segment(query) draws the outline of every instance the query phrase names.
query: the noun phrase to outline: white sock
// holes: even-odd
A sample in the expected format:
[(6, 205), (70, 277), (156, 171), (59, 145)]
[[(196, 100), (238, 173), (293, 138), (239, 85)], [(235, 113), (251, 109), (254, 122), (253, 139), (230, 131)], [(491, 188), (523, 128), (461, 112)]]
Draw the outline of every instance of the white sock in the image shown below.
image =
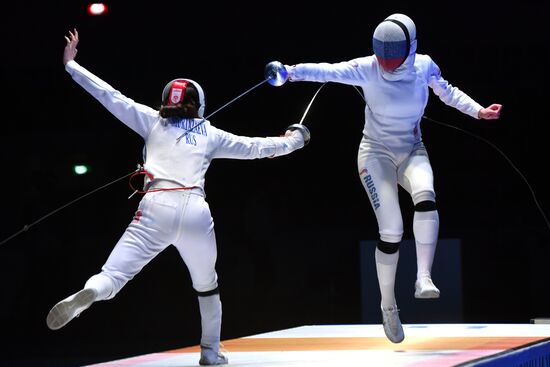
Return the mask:
[(219, 348), (221, 329), (222, 308), (219, 294), (214, 294), (206, 297), (198, 296), (200, 311), (202, 332), (201, 341), (201, 345), (212, 349), (216, 352), (218, 352)]
[(112, 280), (108, 277), (100, 273), (93, 276), (86, 282), (84, 288), (86, 289), (90, 288), (95, 290), (97, 292), (97, 296), (96, 301), (108, 299), (114, 297), (113, 292), (114, 288)]
[(439, 225), (438, 211), (434, 210), (435, 211), (421, 212), (416, 211), (414, 214), (413, 223), (413, 231), (416, 244), (417, 266), (417, 278), (424, 277), (430, 277), (432, 266), (437, 244)]
[(376, 266), (378, 279), (381, 295), (381, 305), (385, 308), (397, 305), (396, 304), (395, 293), (395, 280), (397, 267), (399, 256), (399, 251), (392, 254), (387, 254), (376, 248), (375, 252)]

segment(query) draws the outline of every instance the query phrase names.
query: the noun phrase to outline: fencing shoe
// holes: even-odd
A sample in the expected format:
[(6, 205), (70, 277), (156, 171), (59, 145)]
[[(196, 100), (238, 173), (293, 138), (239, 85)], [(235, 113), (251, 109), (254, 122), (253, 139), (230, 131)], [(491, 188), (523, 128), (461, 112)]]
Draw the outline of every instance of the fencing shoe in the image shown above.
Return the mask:
[(75, 317), (79, 316), (80, 313), (89, 307), (97, 299), (97, 291), (93, 289), (88, 288), (80, 291), (70, 296), (56, 304), (50, 311), (47, 316), (47, 324), (50, 329), (55, 330), (59, 329), (68, 323)]
[(415, 298), (424, 299), (430, 299), (439, 298), (440, 292), (438, 288), (434, 285), (430, 277), (422, 277), (417, 279), (415, 283), (415, 295), (414, 293)]
[(382, 307), (383, 325), (384, 331), (388, 339), (394, 343), (401, 343), (404, 339), (404, 334), (401, 322), (398, 315), (399, 310), (395, 304), (394, 306), (386, 308)]
[(199, 361), (199, 365), (205, 366), (206, 365), (221, 365), (228, 364), (228, 359), (222, 354), (220, 352), (208, 347), (202, 346), (201, 344), (201, 356)]

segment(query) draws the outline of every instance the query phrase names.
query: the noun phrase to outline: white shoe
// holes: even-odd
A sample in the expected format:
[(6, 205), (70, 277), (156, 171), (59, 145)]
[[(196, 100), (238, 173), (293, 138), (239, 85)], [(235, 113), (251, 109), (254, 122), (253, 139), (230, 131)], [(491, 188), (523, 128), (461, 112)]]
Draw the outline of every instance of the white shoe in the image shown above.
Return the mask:
[(47, 324), (50, 329), (55, 330), (59, 329), (68, 323), (75, 317), (79, 316), (80, 313), (89, 307), (97, 299), (97, 292), (93, 289), (84, 289), (72, 295), (56, 304), (50, 311), (47, 316)]
[(415, 298), (424, 299), (430, 299), (439, 298), (440, 292), (438, 288), (434, 285), (430, 277), (422, 277), (417, 279), (415, 283), (415, 295), (414, 293)]
[(386, 308), (382, 308), (383, 323), (384, 331), (388, 339), (394, 343), (401, 343), (404, 339), (404, 334), (401, 322), (398, 315), (399, 310), (396, 305), (395, 306)]
[(201, 356), (199, 361), (199, 365), (221, 365), (228, 364), (228, 359), (222, 354), (220, 352), (210, 348), (201, 346)]

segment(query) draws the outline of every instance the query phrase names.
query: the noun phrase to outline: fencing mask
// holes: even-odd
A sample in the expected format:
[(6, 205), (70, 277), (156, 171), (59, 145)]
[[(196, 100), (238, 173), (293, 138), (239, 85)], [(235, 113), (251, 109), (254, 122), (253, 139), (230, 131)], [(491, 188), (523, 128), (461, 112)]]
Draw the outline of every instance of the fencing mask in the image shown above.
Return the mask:
[(177, 78), (169, 82), (164, 88), (162, 94), (162, 100), (163, 104), (171, 105), (183, 101), (185, 95), (185, 91), (188, 84), (192, 84), (198, 92), (199, 98), (198, 116), (202, 118), (204, 114), (205, 108), (205, 95), (203, 90), (201, 86), (196, 82), (190, 79), (181, 78)]
[(402, 65), (410, 54), (416, 52), (416, 28), (414, 22), (407, 16), (403, 14), (392, 14), (379, 24), (376, 28), (373, 35), (373, 47), (377, 60), (385, 72), (392, 72)]

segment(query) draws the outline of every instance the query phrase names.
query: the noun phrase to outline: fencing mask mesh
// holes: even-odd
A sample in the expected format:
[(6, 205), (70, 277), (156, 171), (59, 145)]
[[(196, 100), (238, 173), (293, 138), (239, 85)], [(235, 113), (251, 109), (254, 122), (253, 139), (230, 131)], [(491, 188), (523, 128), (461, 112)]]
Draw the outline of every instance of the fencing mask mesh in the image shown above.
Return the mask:
[(392, 72), (404, 63), (411, 51), (411, 45), (416, 39), (416, 30), (414, 22), (408, 16), (401, 14), (393, 14), (380, 23), (376, 28), (373, 35), (373, 48), (377, 59), (382, 68), (387, 72)]

